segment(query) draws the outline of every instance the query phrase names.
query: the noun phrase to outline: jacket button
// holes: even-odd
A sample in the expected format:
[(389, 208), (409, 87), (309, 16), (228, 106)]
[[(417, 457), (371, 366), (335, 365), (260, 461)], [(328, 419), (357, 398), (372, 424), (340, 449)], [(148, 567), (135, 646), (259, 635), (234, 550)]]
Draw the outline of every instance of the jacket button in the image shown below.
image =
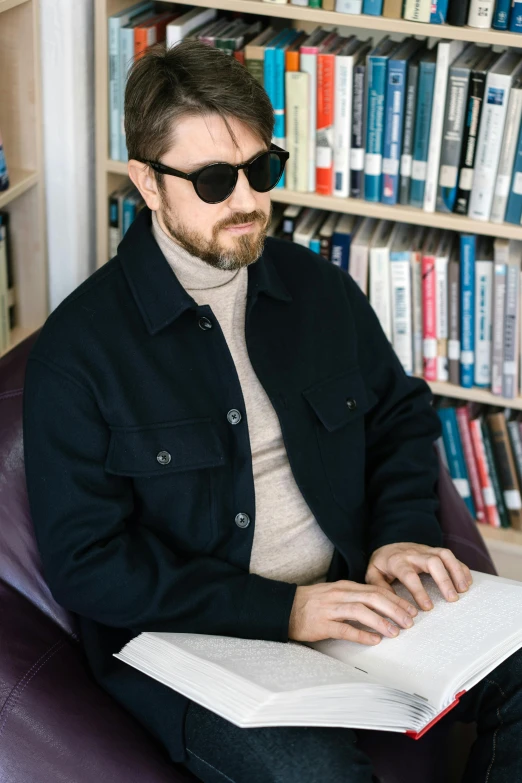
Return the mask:
[(346, 401), (347, 407), (348, 405), (349, 410), (355, 410), (357, 406), (357, 404), (356, 400), (352, 398), (348, 398)]
[(241, 420), (242, 417), (240, 411), (236, 409), (231, 409), (227, 414), (227, 418), (230, 424), (234, 425), (238, 424)]
[(241, 528), (245, 528), (249, 526), (251, 520), (248, 514), (244, 513), (241, 512), (236, 515), (235, 520), (236, 525)]
[(160, 451), (157, 455), (157, 460), (159, 464), (164, 465), (168, 465), (171, 461), (171, 456), (169, 452), (165, 451)]
[(202, 330), (208, 330), (213, 328), (213, 325), (211, 321), (206, 317), (201, 317), (199, 320), (199, 325)]

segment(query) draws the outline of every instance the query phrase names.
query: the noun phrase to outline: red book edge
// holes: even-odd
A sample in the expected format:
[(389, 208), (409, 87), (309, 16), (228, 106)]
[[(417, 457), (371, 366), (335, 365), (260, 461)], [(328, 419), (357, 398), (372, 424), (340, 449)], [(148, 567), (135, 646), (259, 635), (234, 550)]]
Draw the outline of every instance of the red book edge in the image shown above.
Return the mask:
[(406, 731), (405, 734), (411, 738), (415, 740), (419, 739), (436, 723), (459, 703), (460, 699), (466, 692), (466, 690), (463, 690), (456, 695), (454, 701), (443, 711), (437, 716), (419, 732), (410, 731)]

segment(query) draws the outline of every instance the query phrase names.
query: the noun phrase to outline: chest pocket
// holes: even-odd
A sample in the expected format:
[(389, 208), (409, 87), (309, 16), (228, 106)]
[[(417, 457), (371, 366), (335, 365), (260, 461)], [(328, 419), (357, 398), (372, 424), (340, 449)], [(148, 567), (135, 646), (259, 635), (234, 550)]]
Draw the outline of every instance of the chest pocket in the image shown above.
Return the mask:
[(225, 464), (225, 453), (215, 425), (209, 417), (187, 420), (166, 422), (147, 426), (111, 427), (111, 437), (104, 467), (108, 473), (132, 478), (140, 521), (155, 530), (172, 545), (190, 553), (201, 553), (210, 549), (217, 536), (217, 470)]
[(328, 481), (334, 498), (343, 509), (350, 511), (358, 507), (364, 502), (365, 434), (365, 414), (377, 401), (377, 396), (367, 388), (359, 369), (352, 369), (338, 374), (316, 384), (301, 392), (313, 411), (318, 447)]

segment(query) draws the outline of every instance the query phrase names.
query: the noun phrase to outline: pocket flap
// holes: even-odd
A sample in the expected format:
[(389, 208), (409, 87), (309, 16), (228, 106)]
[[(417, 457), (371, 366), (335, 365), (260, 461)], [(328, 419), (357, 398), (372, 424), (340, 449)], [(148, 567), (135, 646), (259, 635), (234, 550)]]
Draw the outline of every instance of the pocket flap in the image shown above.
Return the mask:
[(324, 426), (329, 431), (333, 431), (351, 422), (355, 421), (365, 414), (369, 408), (377, 399), (371, 390), (367, 390), (364, 380), (359, 370), (350, 370), (320, 382), (305, 390), (302, 393), (309, 403)]
[(225, 454), (215, 426), (210, 418), (200, 418), (145, 426), (125, 427), (111, 427), (111, 436), (109, 448), (105, 463), (105, 470), (110, 473), (129, 476), (160, 475), (172, 472), (220, 466), (225, 463)]

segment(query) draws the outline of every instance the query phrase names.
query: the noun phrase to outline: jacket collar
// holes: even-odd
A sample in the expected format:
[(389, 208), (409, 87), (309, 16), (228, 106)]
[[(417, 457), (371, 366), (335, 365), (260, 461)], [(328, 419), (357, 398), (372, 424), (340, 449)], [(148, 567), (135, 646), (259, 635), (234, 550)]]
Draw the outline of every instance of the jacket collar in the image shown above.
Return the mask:
[[(140, 211), (137, 217), (126, 233), (118, 247), (118, 257), (132, 293), (150, 334), (156, 334), (171, 323), (187, 309), (199, 307), (197, 303), (182, 286), (156, 242), (152, 233), (151, 211), (145, 206)], [(283, 284), (270, 254), (268, 239), (263, 253), (259, 259), (248, 267), (248, 277), (247, 296), (256, 299), (258, 294), (262, 292), (283, 302), (291, 302), (292, 298)]]

